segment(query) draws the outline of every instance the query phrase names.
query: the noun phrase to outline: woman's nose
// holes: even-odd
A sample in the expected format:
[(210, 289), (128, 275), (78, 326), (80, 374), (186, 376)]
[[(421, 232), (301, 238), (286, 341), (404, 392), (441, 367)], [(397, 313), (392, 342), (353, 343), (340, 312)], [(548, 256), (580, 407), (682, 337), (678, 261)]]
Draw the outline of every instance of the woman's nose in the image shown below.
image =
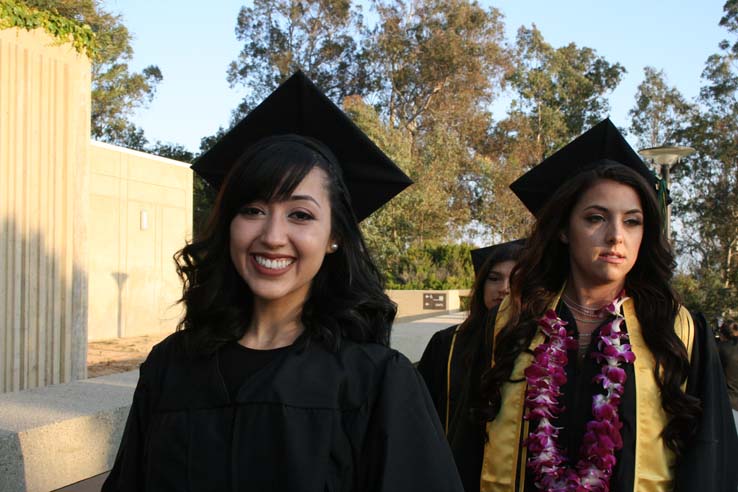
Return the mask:
[(607, 234), (607, 242), (610, 244), (620, 244), (623, 240), (624, 226), (620, 223), (613, 220), (608, 228)]
[(285, 220), (278, 214), (269, 213), (264, 221), (261, 239), (264, 244), (272, 248), (284, 245), (287, 241), (287, 225)]

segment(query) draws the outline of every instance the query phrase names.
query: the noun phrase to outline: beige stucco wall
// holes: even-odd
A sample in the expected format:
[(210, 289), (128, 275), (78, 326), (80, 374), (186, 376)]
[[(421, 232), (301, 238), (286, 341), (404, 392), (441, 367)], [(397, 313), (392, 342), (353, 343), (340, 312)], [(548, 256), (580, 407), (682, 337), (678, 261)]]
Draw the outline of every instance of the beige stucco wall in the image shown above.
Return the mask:
[(192, 173), (188, 164), (98, 142), (92, 142), (90, 148), (90, 213), (89, 340), (134, 336), (174, 330), (181, 313), (180, 307), (174, 305), (181, 294), (181, 283), (176, 273), (172, 256), (190, 238), (192, 231)]
[(13, 28), (0, 31), (0, 392), (13, 391), (78, 379), (86, 375), (87, 269), (87, 206), (89, 173), (88, 154), (90, 127), (90, 65), (88, 59), (40, 30), (28, 31)]
[[(388, 290), (386, 291), (391, 300), (397, 304), (397, 310), (396, 319), (429, 316), (446, 312), (455, 312), (461, 310), (461, 297), (467, 297), (470, 291), (467, 288), (462, 290)], [(432, 310), (424, 308), (423, 298), (426, 293), (431, 294), (445, 294), (446, 298), (446, 310)]]

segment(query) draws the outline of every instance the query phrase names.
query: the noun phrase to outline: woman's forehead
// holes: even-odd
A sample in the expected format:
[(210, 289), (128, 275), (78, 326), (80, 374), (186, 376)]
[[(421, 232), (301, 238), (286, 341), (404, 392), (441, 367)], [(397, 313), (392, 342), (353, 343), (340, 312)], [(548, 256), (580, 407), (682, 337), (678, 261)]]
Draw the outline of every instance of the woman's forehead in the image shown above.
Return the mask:
[(601, 179), (596, 181), (590, 186), (583, 190), (576, 205), (577, 208), (589, 207), (593, 206), (607, 209), (608, 210), (623, 210), (630, 211), (634, 209), (641, 210), (641, 199), (639, 194), (636, 189), (629, 185), (617, 181), (606, 179)]

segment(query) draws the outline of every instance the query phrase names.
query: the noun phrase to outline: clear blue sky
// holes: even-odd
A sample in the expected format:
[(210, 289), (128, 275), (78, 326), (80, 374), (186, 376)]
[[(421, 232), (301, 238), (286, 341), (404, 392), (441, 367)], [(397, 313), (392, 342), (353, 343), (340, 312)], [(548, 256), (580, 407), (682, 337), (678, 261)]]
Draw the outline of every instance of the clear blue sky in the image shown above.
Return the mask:
[[(609, 61), (622, 63), (628, 72), (617, 89), (609, 96), (612, 120), (621, 128), (629, 125), (627, 111), (633, 107), (636, 88), (642, 79), (644, 67), (650, 65), (665, 71), (670, 84), (676, 86), (689, 100), (699, 93), (700, 77), (706, 58), (717, 51), (718, 42), (727, 37), (726, 31), (718, 26), (724, 0), (695, 0), (675, 2), (622, 0), (617, 2), (573, 0), (501, 0), (493, 3), (481, 1), (482, 5), (494, 5), (503, 12), (509, 40), (513, 40), (519, 26), (535, 23), (549, 43), (559, 46), (572, 42), (593, 48)], [(149, 140), (179, 143), (196, 152), (201, 137), (213, 134), (219, 126), (228, 124), (231, 111), (243, 97), (244, 88), (229, 88), (226, 78), (227, 65), (238, 56), (240, 48), (234, 33), (238, 11), (244, 1), (216, 0), (209, 2), (186, 0), (103, 0), (106, 8), (123, 16), (125, 24), (134, 36), (132, 68), (138, 70), (150, 64), (159, 65), (164, 77), (154, 101), (135, 115), (135, 123), (143, 127)], [(504, 116), (504, 103), (495, 105), (495, 119)]]

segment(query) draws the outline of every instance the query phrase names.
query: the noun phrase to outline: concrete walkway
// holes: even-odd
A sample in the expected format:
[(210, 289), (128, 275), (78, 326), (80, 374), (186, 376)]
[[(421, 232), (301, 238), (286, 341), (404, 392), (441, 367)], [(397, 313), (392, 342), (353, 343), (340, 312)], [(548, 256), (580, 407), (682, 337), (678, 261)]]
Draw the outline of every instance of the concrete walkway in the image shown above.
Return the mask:
[(461, 323), (465, 319), (467, 312), (456, 312), (458, 313), (445, 314), (408, 322), (397, 322), (394, 324), (391, 336), (391, 347), (404, 354), (410, 361), (415, 363), (419, 361), (426, 346), (432, 335), (438, 331), (453, 325)]

